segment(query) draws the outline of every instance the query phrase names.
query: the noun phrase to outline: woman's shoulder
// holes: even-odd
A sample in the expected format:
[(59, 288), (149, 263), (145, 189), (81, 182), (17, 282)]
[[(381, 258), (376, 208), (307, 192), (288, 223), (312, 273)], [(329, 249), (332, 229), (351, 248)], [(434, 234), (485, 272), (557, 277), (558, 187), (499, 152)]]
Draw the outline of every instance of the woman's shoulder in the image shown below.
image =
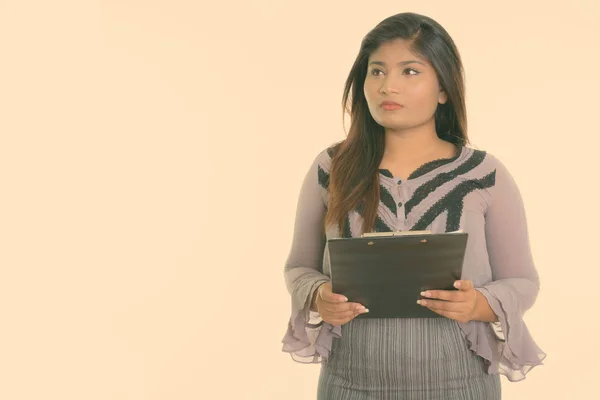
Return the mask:
[(472, 163), (473, 167), (462, 178), (467, 179), (476, 180), (481, 183), (485, 182), (488, 189), (494, 192), (505, 190), (507, 184), (509, 185), (514, 184), (514, 179), (509, 166), (504, 160), (505, 156), (500, 156), (493, 152), (483, 149), (469, 148), (470, 155), (465, 163)]
[(329, 186), (329, 179), (331, 171), (332, 160), (336, 152), (339, 148), (340, 142), (331, 144), (326, 147), (321, 149), (315, 157), (311, 167), (311, 172), (315, 177), (320, 187), (327, 190)]
[(315, 163), (317, 164), (320, 169), (328, 173), (331, 169), (332, 160), (336, 153), (340, 149), (341, 142), (332, 143), (332, 144), (320, 150), (315, 159)]
[(510, 174), (508, 164), (505, 162), (504, 157), (488, 150), (480, 150), (484, 155), (484, 162), (487, 168), (492, 171), (496, 174), (502, 174), (500, 175)]
[(497, 169), (504, 169), (505, 165), (500, 157), (486, 149), (477, 148), (472, 146), (466, 146), (467, 152), (467, 156), (464, 161), (480, 165), (483, 169), (493, 171)]

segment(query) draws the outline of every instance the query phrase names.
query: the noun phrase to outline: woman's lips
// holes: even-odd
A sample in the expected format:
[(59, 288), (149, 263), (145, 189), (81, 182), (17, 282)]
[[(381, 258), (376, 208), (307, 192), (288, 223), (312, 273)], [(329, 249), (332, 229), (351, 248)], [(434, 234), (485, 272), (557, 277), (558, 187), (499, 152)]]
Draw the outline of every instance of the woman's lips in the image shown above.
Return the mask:
[(396, 110), (403, 108), (403, 106), (397, 104), (385, 103), (386, 104), (382, 104), (382, 108), (387, 111), (391, 111)]

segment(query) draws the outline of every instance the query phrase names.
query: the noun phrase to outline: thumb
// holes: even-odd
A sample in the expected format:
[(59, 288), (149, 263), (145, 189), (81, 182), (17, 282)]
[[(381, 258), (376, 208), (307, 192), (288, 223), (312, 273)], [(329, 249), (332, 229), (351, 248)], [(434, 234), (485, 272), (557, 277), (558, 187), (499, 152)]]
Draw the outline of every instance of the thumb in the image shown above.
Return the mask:
[(471, 280), (459, 280), (454, 283), (454, 286), (458, 289), (462, 291), (468, 291), (473, 289), (475, 287), (474, 286)]
[(344, 296), (339, 294), (332, 293), (332, 286), (330, 282), (327, 282), (323, 284), (318, 288), (319, 296), (324, 300), (330, 302), (345, 302), (349, 300)]

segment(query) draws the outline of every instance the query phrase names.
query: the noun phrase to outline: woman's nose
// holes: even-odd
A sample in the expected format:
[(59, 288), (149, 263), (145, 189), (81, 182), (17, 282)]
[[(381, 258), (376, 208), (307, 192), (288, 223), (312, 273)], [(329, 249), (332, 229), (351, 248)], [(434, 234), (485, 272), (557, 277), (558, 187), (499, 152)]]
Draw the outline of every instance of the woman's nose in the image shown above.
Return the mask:
[(396, 81), (398, 80), (390, 79), (388, 76), (383, 82), (380, 89), (380, 92), (383, 93), (389, 94), (390, 93), (398, 93), (399, 91), (399, 83)]

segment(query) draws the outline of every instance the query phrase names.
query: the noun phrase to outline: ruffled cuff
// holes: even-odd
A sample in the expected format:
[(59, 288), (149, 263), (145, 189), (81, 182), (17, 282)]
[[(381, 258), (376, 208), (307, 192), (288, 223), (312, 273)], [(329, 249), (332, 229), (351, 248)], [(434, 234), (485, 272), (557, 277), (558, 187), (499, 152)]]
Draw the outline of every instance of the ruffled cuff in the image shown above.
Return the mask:
[(282, 341), (283, 345), (282, 351), (290, 353), (293, 360), (302, 363), (320, 363), (326, 360), (330, 353), (332, 346), (333, 338), (341, 338), (341, 326), (334, 326), (323, 321), (319, 314), (310, 310), (310, 301), (313, 297), (316, 288), (325, 281), (319, 281), (313, 285), (309, 293), (302, 309), (298, 310), (292, 309), (292, 315), (288, 323), (287, 331)]
[(471, 321), (465, 324), (461, 322), (461, 327), (465, 334), (471, 350), (485, 359), (489, 366), (488, 373), (499, 373), (504, 375), (512, 382), (523, 380), (528, 372), (537, 365), (542, 365), (546, 355), (537, 345), (529, 332), (521, 314), (517, 310), (514, 298), (509, 297), (505, 300), (509, 305), (505, 304), (500, 297), (495, 295), (490, 288), (478, 287), (477, 289), (485, 296), (491, 308), (498, 317), (501, 332), (503, 339), (499, 340), (498, 333), (494, 331), (492, 324), (480, 321)]
[(496, 336), (496, 339), (500, 341), (505, 341), (505, 336), (500, 322), (496, 322), (491, 322), (489, 323), (493, 331)]

